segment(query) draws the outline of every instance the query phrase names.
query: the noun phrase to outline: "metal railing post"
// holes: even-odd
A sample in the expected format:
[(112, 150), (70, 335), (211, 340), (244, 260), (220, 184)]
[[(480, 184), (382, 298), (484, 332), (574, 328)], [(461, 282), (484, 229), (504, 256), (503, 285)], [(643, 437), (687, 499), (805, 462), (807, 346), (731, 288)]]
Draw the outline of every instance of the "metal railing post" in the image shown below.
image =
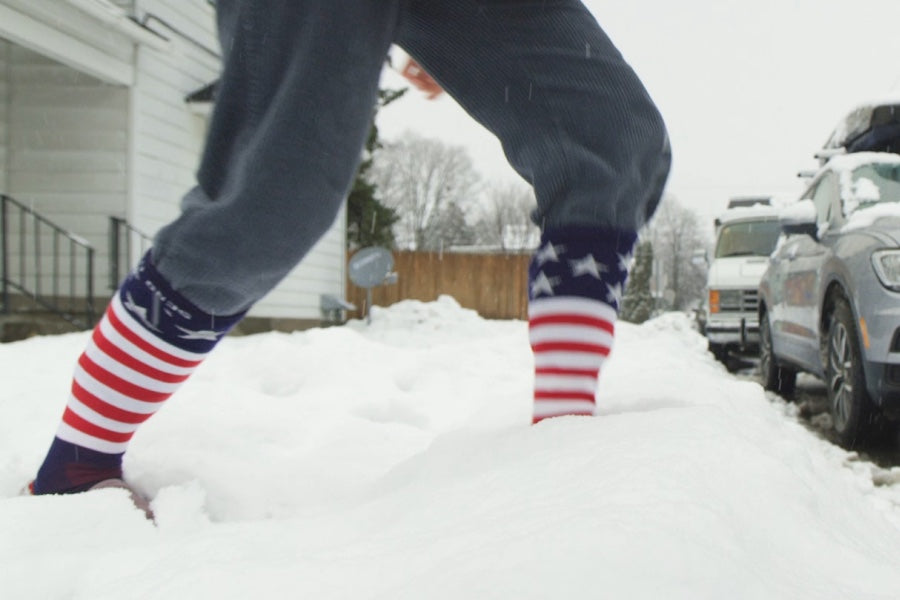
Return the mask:
[(9, 302), (9, 239), (7, 207), (7, 197), (4, 195), (0, 195), (0, 234), (2, 237), (0, 252), (2, 252), (2, 260), (0, 260), (0, 269), (2, 277), (2, 313), (10, 313)]
[(133, 266), (133, 249), (135, 242), (139, 242), (141, 257), (152, 242), (152, 238), (130, 224), (126, 220), (116, 217), (110, 217), (109, 234), (110, 245), (109, 262), (110, 279), (109, 284), (110, 289), (116, 290)]
[(87, 289), (86, 304), (85, 309), (88, 328), (93, 327), (95, 318), (93, 282), (94, 270), (93, 266), (94, 262), (94, 249), (91, 247), (87, 247)]
[(109, 254), (110, 258), (109, 277), (108, 285), (111, 290), (117, 289), (119, 283), (120, 255), (120, 236), (119, 219), (111, 215), (110, 219), (109, 242)]
[(41, 265), (40, 223), (40, 222), (32, 212), (33, 223), (34, 249), (34, 296), (38, 297), (42, 296), (41, 291), (41, 277), (42, 279)]
[[(30, 208), (5, 195), (0, 194), (2, 205), (0, 212), (0, 231), (3, 239), (0, 248), (2, 252), (2, 312), (11, 312), (11, 290), (15, 290), (33, 301), (38, 306), (56, 314), (80, 328), (91, 327), (95, 318), (93, 277), (94, 273), (94, 250), (90, 243), (46, 219)], [(18, 210), (18, 273), (13, 273), (11, 267), (11, 228), (13, 224), (12, 209)], [(86, 297), (83, 306), (78, 303), (78, 263), (82, 250), (86, 258), (85, 277)], [(68, 273), (63, 274), (60, 238), (68, 239), (69, 267)], [(65, 274), (69, 279), (68, 301), (61, 296), (61, 281)], [(42, 243), (41, 236), (46, 229), (52, 238), (48, 243)], [(52, 280), (44, 281), (45, 272)], [(52, 257), (44, 256), (52, 251)], [(28, 271), (33, 267), (33, 275)]]

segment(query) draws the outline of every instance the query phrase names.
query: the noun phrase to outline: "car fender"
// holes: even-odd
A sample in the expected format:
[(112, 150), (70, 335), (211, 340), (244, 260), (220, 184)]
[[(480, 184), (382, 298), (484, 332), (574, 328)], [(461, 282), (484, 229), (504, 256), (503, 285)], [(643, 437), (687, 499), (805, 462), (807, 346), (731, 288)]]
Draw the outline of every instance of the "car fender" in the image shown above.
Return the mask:
[(859, 308), (861, 304), (861, 297), (875, 280), (870, 260), (872, 252), (884, 243), (879, 236), (861, 232), (857, 235), (844, 235), (839, 238), (831, 254), (823, 266), (823, 275), (820, 288), (820, 298), (818, 304), (819, 340), (822, 368), (825, 368), (827, 335), (830, 324), (829, 319), (833, 295), (838, 292), (848, 300), (856, 328), (860, 348), (866, 348), (864, 334), (861, 330)]

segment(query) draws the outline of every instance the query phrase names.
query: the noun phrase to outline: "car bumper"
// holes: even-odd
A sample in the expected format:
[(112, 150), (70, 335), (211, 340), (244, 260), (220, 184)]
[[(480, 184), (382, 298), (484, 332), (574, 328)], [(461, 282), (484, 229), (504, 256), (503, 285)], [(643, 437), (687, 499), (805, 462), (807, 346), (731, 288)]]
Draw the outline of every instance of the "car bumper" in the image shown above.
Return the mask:
[(863, 318), (858, 319), (857, 326), (862, 333), (860, 340), (864, 357), (867, 388), (874, 403), (889, 412), (895, 412), (900, 417), (900, 302), (900, 296), (894, 292), (889, 292), (883, 289), (868, 290), (867, 298), (872, 298), (875, 291), (879, 292), (878, 302), (869, 303), (880, 307), (876, 310), (871, 309), (863, 311)]
[(716, 317), (708, 317), (706, 322), (705, 334), (710, 343), (724, 345), (738, 346), (743, 348), (759, 346), (759, 327), (757, 318), (745, 315), (726, 318)]
[(900, 417), (900, 364), (868, 362), (865, 371), (868, 391), (875, 404), (890, 414)]

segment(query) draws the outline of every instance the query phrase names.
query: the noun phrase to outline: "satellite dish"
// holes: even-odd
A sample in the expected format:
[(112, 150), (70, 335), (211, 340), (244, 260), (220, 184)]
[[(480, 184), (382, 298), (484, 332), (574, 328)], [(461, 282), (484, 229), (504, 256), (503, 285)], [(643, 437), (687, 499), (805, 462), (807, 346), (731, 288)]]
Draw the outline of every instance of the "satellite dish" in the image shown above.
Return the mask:
[(396, 273), (391, 273), (394, 266), (394, 260), (390, 251), (381, 247), (367, 247), (357, 252), (350, 261), (348, 266), (350, 279), (355, 285), (366, 289), (366, 311), (367, 322), (371, 324), (371, 314), (369, 309), (372, 305), (372, 288), (387, 283), (394, 283), (397, 279)]
[(390, 251), (381, 247), (367, 247), (357, 252), (350, 261), (348, 266), (350, 279), (357, 286), (368, 289), (383, 284), (394, 267), (394, 260)]

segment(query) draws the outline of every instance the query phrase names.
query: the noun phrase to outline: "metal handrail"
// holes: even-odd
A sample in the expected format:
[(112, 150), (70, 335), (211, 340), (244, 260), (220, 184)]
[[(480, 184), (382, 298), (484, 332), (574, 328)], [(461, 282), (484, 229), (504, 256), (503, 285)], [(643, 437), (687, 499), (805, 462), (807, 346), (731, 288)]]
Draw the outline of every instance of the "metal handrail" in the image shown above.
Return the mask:
[[(94, 274), (94, 249), (88, 241), (66, 230), (45, 218), (29, 207), (6, 195), (0, 194), (0, 275), (2, 282), (0, 290), (1, 312), (9, 314), (11, 310), (10, 290), (16, 290), (44, 309), (56, 314), (78, 327), (87, 329), (93, 326), (95, 319), (93, 280)], [(13, 262), (13, 241), (17, 242), (17, 261)], [(45, 290), (44, 283), (49, 283), (49, 290)], [(49, 248), (43, 242), (49, 238)], [(14, 222), (19, 226), (13, 231)], [(68, 290), (63, 289), (68, 283)]]
[(143, 255), (152, 244), (152, 238), (130, 224), (124, 219), (117, 217), (111, 216), (109, 224), (109, 288), (113, 290), (118, 289), (121, 282), (137, 261), (132, 251), (136, 244), (139, 248), (138, 258)]

